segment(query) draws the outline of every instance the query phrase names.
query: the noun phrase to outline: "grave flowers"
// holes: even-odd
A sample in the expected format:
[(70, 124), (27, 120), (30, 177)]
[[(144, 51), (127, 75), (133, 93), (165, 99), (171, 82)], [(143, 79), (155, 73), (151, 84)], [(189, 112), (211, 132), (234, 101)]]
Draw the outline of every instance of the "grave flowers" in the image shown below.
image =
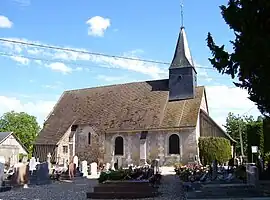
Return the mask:
[(190, 182), (199, 181), (202, 176), (206, 173), (207, 173), (207, 168), (199, 165), (183, 165), (185, 166), (181, 166), (175, 169), (176, 173), (183, 182)]

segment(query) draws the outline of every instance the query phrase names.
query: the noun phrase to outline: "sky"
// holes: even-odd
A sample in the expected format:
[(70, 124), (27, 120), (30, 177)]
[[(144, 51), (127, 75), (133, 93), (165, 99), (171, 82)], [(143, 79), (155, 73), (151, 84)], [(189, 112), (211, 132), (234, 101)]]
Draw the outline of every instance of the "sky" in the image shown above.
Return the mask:
[[(91, 52), (142, 59), (160, 61), (166, 63), (170, 63), (172, 59), (181, 24), (181, 0), (166, 0), (142, 0), (131, 1), (121, 0), (114, 1), (102, 0), (48, 0), (44, 1), (38, 0), (0, 0), (0, 38), (21, 42), (38, 44), (71, 49), (76, 51), (67, 51), (51, 49), (0, 41), (0, 66), (1, 72), (0, 97), (0, 115), (11, 110), (19, 112), (23, 111), (37, 117), (39, 123), (42, 124), (63, 92), (66, 90), (138, 81), (167, 78), (169, 64), (156, 64), (147, 62), (121, 59), (87, 54), (82, 52)], [(220, 74), (214, 70), (208, 60), (211, 55), (206, 45), (207, 32), (211, 32), (217, 44), (224, 44), (230, 52), (231, 48), (229, 41), (235, 38), (233, 33), (225, 23), (221, 16), (219, 6), (226, 3), (226, 0), (212, 1), (184, 0), (184, 24), (190, 49), (198, 74), (198, 84), (206, 86), (206, 91), (210, 115), (220, 126), (225, 124), (228, 112), (258, 116), (259, 113), (254, 103), (249, 100), (247, 92), (234, 86), (229, 76)]]

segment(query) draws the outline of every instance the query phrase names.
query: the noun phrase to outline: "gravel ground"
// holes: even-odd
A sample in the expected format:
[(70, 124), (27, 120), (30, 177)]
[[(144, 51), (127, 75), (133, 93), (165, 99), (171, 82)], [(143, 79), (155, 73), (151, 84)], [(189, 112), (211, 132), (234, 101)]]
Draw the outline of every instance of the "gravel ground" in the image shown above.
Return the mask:
[[(80, 178), (76, 178), (72, 183), (62, 182), (55, 182), (49, 185), (37, 186), (31, 186), (27, 189), (20, 188), (11, 190), (11, 191), (0, 193), (0, 200), (86, 200), (86, 192), (91, 190), (91, 188), (97, 184), (97, 180), (92, 180)], [(159, 197), (153, 199), (157, 200), (176, 200), (184, 199), (184, 193), (181, 186), (179, 179), (174, 175), (166, 175), (162, 177), (162, 183), (160, 187), (160, 192), (163, 194)], [(144, 199), (149, 200), (154, 198)]]

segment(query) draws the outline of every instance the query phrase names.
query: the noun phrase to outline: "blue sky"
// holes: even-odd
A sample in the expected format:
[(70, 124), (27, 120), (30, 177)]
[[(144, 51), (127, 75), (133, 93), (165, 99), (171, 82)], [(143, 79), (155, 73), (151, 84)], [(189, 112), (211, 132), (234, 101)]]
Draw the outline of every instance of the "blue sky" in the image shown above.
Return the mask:
[[(115, 1), (101, 0), (96, 1), (82, 0), (71, 1), (57, 0), (48, 0), (44, 1), (34, 0), (0, 0), (0, 37), (13, 40), (69, 48), (86, 51), (169, 62), (172, 58), (181, 24), (180, 15), (180, 7), (181, 1), (177, 0), (164, 1), (142, 0), (133, 1), (119, 0)], [(168, 65), (162, 65), (103, 57), (91, 56), (85, 54), (51, 50), (16, 44), (0, 42), (0, 52), (14, 56), (0, 56), (0, 65), (2, 74), (1, 79), (4, 84), (0, 84), (0, 114), (10, 110), (25, 111), (38, 117), (39, 122), (42, 122), (51, 109), (55, 102), (64, 90), (102, 85), (163, 78), (167, 77)], [(205, 41), (208, 30), (212, 33), (217, 43), (224, 43), (229, 50), (228, 40), (233, 39), (233, 34), (223, 20), (218, 6), (227, 2), (223, 0), (218, 1), (208, 0), (202, 1), (192, 0), (186, 1), (184, 3), (184, 23), (186, 30), (190, 49), (198, 71), (199, 85), (207, 85), (207, 95), (209, 100), (210, 114), (220, 125), (224, 123), (227, 113), (231, 111), (238, 114), (247, 112), (258, 116), (258, 112), (253, 103), (248, 100), (246, 92), (234, 87), (229, 77), (220, 75), (214, 70), (205, 68), (211, 67), (208, 61), (210, 54)], [(26, 59), (30, 57), (42, 60)]]

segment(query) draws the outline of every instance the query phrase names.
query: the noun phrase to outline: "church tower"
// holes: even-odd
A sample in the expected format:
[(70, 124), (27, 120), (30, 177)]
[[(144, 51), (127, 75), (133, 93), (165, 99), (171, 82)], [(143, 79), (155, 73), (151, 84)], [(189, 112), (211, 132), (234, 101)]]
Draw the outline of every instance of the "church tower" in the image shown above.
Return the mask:
[[(195, 91), (197, 84), (197, 75), (188, 44), (184, 26), (183, 25), (183, 20), (182, 22), (182, 24), (179, 35), (174, 55), (173, 59), (169, 68), (169, 101), (175, 101), (180, 100), (191, 99), (195, 97)], [(183, 17), (183, 13), (182, 16), (182, 21)]]

